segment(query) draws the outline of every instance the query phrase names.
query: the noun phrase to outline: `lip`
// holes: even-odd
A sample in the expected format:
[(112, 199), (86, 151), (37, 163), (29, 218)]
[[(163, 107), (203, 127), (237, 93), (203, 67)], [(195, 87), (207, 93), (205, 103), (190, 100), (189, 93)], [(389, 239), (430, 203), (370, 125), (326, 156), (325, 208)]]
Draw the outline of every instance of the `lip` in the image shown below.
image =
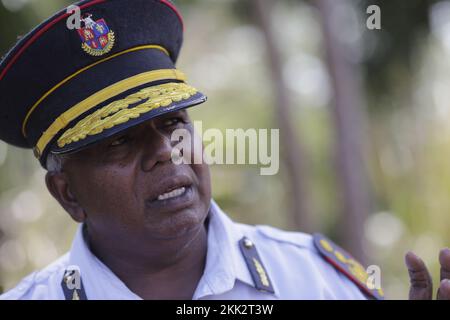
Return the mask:
[[(194, 198), (194, 193), (193, 186), (192, 182), (190, 178), (186, 176), (179, 176), (164, 180), (158, 183), (159, 187), (157, 191), (150, 196), (146, 201), (146, 208), (156, 209), (159, 211), (172, 211), (181, 209), (189, 205), (193, 202)], [(186, 189), (184, 193), (176, 197), (171, 198), (163, 200), (158, 200), (158, 196), (165, 193), (169, 192), (182, 187)]]
[(164, 180), (162, 181), (157, 182), (158, 186), (157, 190), (155, 190), (153, 194), (147, 199), (151, 202), (156, 201), (158, 196), (172, 191), (179, 188), (183, 187), (187, 188), (191, 187), (192, 183), (191, 179), (187, 176), (183, 175), (179, 175)]

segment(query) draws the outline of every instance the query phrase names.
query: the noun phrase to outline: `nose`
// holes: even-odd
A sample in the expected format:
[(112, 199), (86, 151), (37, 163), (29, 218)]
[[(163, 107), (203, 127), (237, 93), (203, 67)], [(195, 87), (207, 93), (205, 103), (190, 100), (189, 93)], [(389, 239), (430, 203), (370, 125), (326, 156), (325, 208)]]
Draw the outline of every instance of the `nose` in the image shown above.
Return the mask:
[(157, 129), (153, 126), (147, 126), (143, 133), (144, 137), (142, 146), (143, 150), (142, 155), (142, 161), (141, 166), (143, 171), (150, 171), (153, 167), (159, 163), (164, 163), (171, 160), (172, 150), (173, 146), (170, 137)]

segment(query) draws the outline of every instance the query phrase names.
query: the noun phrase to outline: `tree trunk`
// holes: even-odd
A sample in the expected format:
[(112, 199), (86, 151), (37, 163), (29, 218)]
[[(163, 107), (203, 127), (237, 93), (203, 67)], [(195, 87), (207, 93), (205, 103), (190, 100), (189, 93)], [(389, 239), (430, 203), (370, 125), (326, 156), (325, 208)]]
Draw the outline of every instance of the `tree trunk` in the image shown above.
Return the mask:
[(361, 260), (366, 260), (363, 248), (363, 226), (370, 209), (367, 181), (367, 174), (364, 162), (364, 145), (366, 141), (363, 128), (365, 123), (363, 97), (360, 78), (361, 74), (357, 63), (353, 62), (349, 59), (349, 47), (342, 42), (337, 34), (343, 30), (342, 25), (348, 21), (338, 20), (336, 6), (338, 2), (334, 0), (318, 0), (316, 3), (322, 18), (322, 25), (328, 65), (334, 91), (334, 99), (331, 105), (336, 136), (336, 162), (338, 187), (342, 201), (340, 210), (341, 217), (337, 235), (343, 246), (350, 252)]
[(290, 204), (291, 216), (296, 225), (296, 229), (306, 232), (311, 232), (313, 228), (311, 204), (310, 190), (308, 189), (307, 164), (304, 148), (298, 138), (298, 134), (293, 126), (291, 122), (292, 117), (290, 109), (289, 92), (282, 74), (282, 59), (275, 40), (269, 13), (274, 1), (268, 0), (252, 0), (257, 22), (264, 35), (269, 63), (271, 77), (275, 98), (274, 104), (275, 108), (275, 112), (280, 130), (280, 145), (282, 161), (285, 165), (285, 173), (288, 180), (288, 187), (291, 191)]

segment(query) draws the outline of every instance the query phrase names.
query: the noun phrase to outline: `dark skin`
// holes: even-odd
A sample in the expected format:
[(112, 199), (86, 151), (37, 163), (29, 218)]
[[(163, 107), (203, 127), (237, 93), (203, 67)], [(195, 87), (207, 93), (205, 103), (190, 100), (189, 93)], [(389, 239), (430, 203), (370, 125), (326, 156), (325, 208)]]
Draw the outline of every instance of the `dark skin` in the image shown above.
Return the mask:
[[(204, 270), (207, 246), (205, 220), (208, 214), (211, 197), (211, 190), (209, 169), (206, 164), (174, 165), (171, 160), (173, 144), (169, 139), (174, 129), (185, 128), (196, 138), (193, 127), (186, 111), (179, 111), (160, 116), (65, 158), (61, 172), (49, 172), (46, 176), (46, 183), (50, 192), (75, 221), (87, 225), (86, 234), (91, 250), (135, 293), (144, 299), (191, 299)], [(431, 276), (424, 262), (411, 251), (405, 257), (411, 283), (409, 295), (410, 300), (427, 300), (433, 298), (433, 285)], [(439, 256), (441, 268), (437, 299), (450, 300), (450, 249), (442, 249)], [(174, 202), (158, 202), (157, 196), (176, 187), (189, 188), (189, 194)]]
[[(64, 159), (61, 172), (46, 173), (46, 184), (51, 193), (74, 220), (87, 226), (86, 234), (91, 250), (106, 265), (136, 294), (144, 299), (191, 299), (204, 270), (207, 245), (207, 233), (205, 221), (209, 211), (211, 196), (210, 174), (207, 164), (187, 164), (175, 165), (171, 160), (171, 152), (175, 143), (169, 140), (174, 129), (186, 129), (195, 137), (193, 126), (185, 110), (159, 116), (115, 136), (69, 156)], [(186, 190), (183, 195), (167, 200), (158, 200), (158, 196), (178, 188)]]
[[(410, 283), (409, 300), (429, 300), (433, 299), (433, 283), (432, 278), (423, 260), (412, 252), (408, 252), (405, 257), (405, 262), (409, 273)], [(437, 300), (450, 300), (450, 249), (446, 248), (441, 250), (439, 254), (440, 270), (440, 281), (436, 295)]]

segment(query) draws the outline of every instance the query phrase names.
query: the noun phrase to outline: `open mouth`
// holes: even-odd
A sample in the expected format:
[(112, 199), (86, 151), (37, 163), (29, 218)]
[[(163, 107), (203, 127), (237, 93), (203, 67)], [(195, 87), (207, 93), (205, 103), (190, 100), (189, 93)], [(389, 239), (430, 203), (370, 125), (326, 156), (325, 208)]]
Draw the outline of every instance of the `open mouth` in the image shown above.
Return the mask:
[(196, 196), (195, 187), (191, 179), (186, 175), (178, 175), (170, 178), (157, 181), (158, 187), (154, 192), (152, 196), (147, 199), (146, 206), (148, 209), (155, 210), (160, 213), (165, 212), (167, 213), (172, 212), (180, 212), (180, 210), (189, 206), (195, 202)]
[(178, 188), (173, 190), (169, 192), (164, 193), (160, 195), (156, 198), (157, 201), (161, 201), (170, 199), (182, 196), (187, 190), (188, 187), (183, 187), (185, 186)]
[(191, 205), (195, 200), (195, 193), (191, 185), (181, 185), (183, 186), (178, 186), (167, 189), (165, 189), (169, 191), (165, 191), (152, 200), (147, 202), (147, 207), (154, 210), (158, 210), (160, 212), (178, 212), (182, 209), (186, 207)]

